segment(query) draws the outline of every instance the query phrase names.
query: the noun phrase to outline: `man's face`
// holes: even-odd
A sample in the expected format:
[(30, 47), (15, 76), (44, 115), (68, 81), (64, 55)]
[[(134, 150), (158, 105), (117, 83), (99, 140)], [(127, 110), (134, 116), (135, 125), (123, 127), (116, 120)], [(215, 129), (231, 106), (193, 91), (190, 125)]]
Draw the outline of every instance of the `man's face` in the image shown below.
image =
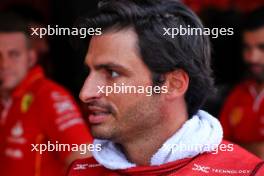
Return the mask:
[(151, 86), (152, 84), (151, 73), (139, 56), (136, 48), (137, 44), (137, 36), (131, 29), (114, 32), (107, 32), (100, 36), (92, 37), (85, 62), (90, 69), (90, 73), (85, 82), (81, 91), (80, 96), (81, 100), (87, 104), (89, 110), (91, 111), (88, 119), (91, 125), (91, 129), (93, 136), (97, 138), (110, 139), (114, 141), (122, 141), (127, 140), (145, 133), (145, 131), (160, 123), (160, 109), (161, 100), (160, 95), (146, 96), (146, 93), (127, 94), (123, 93), (110, 93), (107, 97), (104, 93), (100, 92), (98, 86), (113, 86), (114, 84), (121, 85), (122, 83), (127, 86)]
[(17, 32), (11, 33), (0, 33), (0, 80), (1, 82), (0, 87), (2, 91), (10, 91), (14, 89), (25, 77), (32, 63), (30, 60), (30, 52), (28, 46), (27, 47), (26, 37), (23, 33)]
[(251, 74), (256, 80), (260, 82), (264, 82), (264, 27), (263, 27), (253, 31), (245, 31), (243, 35), (244, 45), (244, 52), (243, 50), (244, 59), (248, 67)]

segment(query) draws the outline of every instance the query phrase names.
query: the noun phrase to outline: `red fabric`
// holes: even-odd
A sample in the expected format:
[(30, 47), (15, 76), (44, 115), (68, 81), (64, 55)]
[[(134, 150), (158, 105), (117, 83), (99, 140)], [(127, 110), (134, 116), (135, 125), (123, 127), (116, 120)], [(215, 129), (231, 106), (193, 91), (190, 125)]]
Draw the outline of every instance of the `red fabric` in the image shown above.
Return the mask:
[(243, 12), (249, 12), (257, 8), (263, 4), (263, 0), (250, 0), (252, 1), (244, 0), (220, 0), (222, 1), (216, 0), (199, 0), (195, 1), (191, 0), (183, 0), (183, 2), (193, 10), (196, 12), (200, 12), (204, 9), (210, 7), (216, 8), (221, 10), (236, 9)]
[(220, 116), (220, 118), (224, 131), (224, 137), (229, 140), (236, 142), (240, 142), (242, 143), (264, 141), (264, 96), (256, 96), (252, 95), (250, 89), (254, 90), (255, 84), (253, 81), (246, 81), (235, 88), (227, 99)]
[(40, 143), (47, 144), (47, 140), (56, 145), (56, 141), (61, 144), (81, 144), (92, 143), (92, 138), (88, 131), (88, 130), (81, 117), (80, 111), (70, 94), (63, 88), (46, 78), (45, 77), (41, 68), (39, 67), (34, 67), (25, 79), (16, 89), (12, 95), (12, 104), (5, 118), (2, 112), (6, 109), (2, 106), (0, 109), (2, 115), (0, 121), (0, 137), (1, 141), (0, 154), (0, 175), (3, 176), (59, 176), (65, 175), (64, 159), (68, 156), (69, 152), (45, 152), (41, 155), (35, 151), (31, 151), (33, 147), (30, 145)]
[[(105, 168), (99, 164), (92, 158), (85, 159), (79, 160), (72, 164), (71, 168), (69, 171), (68, 176), (89, 176), (87, 175), (96, 176), (156, 176), (181, 176), (185, 175), (202, 176), (208, 175), (209, 176), (226, 176), (230, 175), (235, 176), (249, 176), (250, 174), (261, 160), (246, 151), (238, 146), (234, 145), (234, 151), (219, 151), (217, 154), (207, 153), (199, 155), (194, 158), (180, 160), (172, 162), (158, 166), (146, 166), (136, 167), (124, 170), (120, 170), (112, 171)], [(264, 171), (261, 166), (261, 168), (257, 174), (258, 175), (264, 175)], [(229, 142), (223, 141), (223, 144), (230, 144)]]

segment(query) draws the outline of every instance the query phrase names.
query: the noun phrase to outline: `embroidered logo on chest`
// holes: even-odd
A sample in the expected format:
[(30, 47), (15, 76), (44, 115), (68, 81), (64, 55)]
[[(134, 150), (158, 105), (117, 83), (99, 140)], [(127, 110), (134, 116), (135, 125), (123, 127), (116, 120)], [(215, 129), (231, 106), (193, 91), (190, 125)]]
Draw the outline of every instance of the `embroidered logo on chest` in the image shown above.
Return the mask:
[(26, 113), (29, 109), (33, 101), (33, 95), (30, 93), (26, 94), (25, 94), (22, 99), (21, 102), (21, 111), (22, 113)]

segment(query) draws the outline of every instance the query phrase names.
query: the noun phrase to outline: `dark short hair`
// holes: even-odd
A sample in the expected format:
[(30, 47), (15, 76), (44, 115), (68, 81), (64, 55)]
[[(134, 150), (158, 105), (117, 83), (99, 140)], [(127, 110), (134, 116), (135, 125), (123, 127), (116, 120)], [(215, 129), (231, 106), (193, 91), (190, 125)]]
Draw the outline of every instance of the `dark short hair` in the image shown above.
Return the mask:
[(25, 19), (19, 16), (14, 13), (10, 12), (3, 12), (1, 13), (0, 14), (0, 33), (7, 33), (20, 32), (24, 34), (26, 36), (28, 44), (29, 44), (30, 32), (28, 28), (28, 27), (27, 23)]
[(80, 21), (78, 27), (86, 27), (101, 28), (102, 31), (109, 30), (121, 30), (127, 28), (132, 28), (136, 33), (138, 37), (138, 44), (139, 52), (144, 62), (150, 70), (152, 72), (154, 84), (162, 84), (164, 80), (162, 80), (164, 74), (179, 69), (183, 69), (189, 76), (190, 81), (188, 89), (185, 95), (189, 116), (190, 117), (196, 113), (201, 107), (209, 95), (214, 91), (213, 82), (211, 75), (212, 72), (210, 66), (211, 55), (210, 50), (210, 44), (208, 36), (202, 35), (194, 35), (190, 36), (186, 35), (178, 36), (174, 38), (164, 35), (164, 28), (179, 28), (181, 24), (183, 27), (204, 28), (198, 17), (182, 3), (176, 0), (109, 0), (107, 1), (101, 1), (98, 6), (98, 10), (95, 14)]
[(248, 14), (246, 14), (244, 21), (242, 24), (243, 31), (253, 31), (258, 29), (264, 27), (264, 6), (260, 7), (253, 11)]

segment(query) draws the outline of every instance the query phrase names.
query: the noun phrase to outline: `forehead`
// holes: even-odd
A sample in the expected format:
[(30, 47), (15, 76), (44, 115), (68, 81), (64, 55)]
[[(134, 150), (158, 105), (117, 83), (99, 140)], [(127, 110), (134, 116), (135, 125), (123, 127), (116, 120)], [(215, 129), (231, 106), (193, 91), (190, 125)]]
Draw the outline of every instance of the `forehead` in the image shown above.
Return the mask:
[(243, 35), (244, 41), (245, 42), (254, 44), (254, 43), (258, 44), (256, 43), (264, 43), (264, 26), (256, 30), (250, 31), (245, 31)]
[(24, 47), (26, 46), (26, 37), (23, 33), (19, 32), (12, 32), (8, 33), (0, 32), (0, 49), (8, 49)]
[(131, 29), (124, 29), (126, 30), (114, 31), (107, 31), (102, 34), (103, 35), (93, 37), (91, 40), (86, 58), (86, 62), (88, 65), (101, 64), (101, 62), (117, 62), (120, 64), (133, 61), (140, 61), (141, 59), (138, 53), (137, 45), (137, 36), (133, 30)]

